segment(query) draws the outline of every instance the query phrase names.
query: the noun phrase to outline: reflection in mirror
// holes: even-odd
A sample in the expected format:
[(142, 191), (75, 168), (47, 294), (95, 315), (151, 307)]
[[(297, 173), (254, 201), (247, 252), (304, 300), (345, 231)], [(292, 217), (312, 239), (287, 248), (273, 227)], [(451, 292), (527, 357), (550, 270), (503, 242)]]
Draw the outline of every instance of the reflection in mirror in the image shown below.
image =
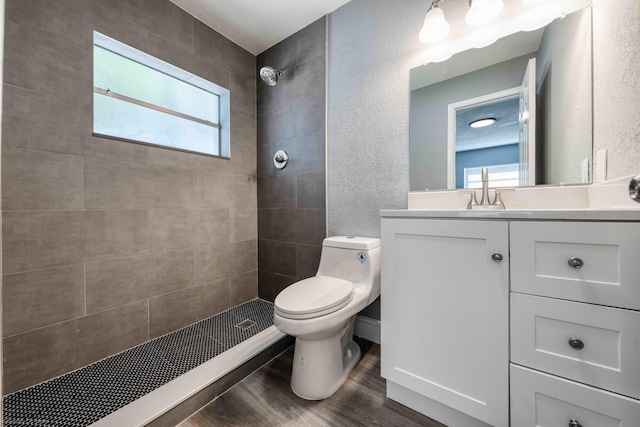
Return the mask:
[(448, 188), (482, 188), (480, 172), (483, 167), (489, 168), (489, 186), (494, 187), (518, 186), (519, 181), (519, 88), (499, 92), (449, 105), (449, 143), (450, 163), (448, 167)]
[[(464, 187), (464, 167), (468, 169), (468, 186), (473, 186), (474, 168), (501, 166), (489, 176), (512, 176), (513, 164), (518, 166), (520, 179), (530, 179), (520, 185), (547, 184), (570, 184), (590, 182), (592, 158), (592, 87), (591, 8), (585, 8), (553, 22), (541, 30), (513, 34), (488, 47), (459, 53), (444, 63), (433, 63), (411, 70), (410, 151), (410, 180), (412, 191), (460, 188)], [(497, 111), (502, 105), (488, 102), (492, 94), (522, 90), (524, 76), (531, 59), (535, 59), (530, 104), (537, 108), (529, 113), (529, 121), (523, 126), (521, 111), (510, 115)], [(474, 112), (471, 105), (482, 106), (476, 117), (503, 114), (493, 125), (480, 129), (469, 128)], [(508, 136), (496, 132), (510, 127), (518, 133), (526, 131), (529, 136), (527, 147), (522, 142), (522, 135)], [(501, 183), (491, 182), (490, 186), (512, 186), (513, 180)], [(460, 146), (450, 139), (461, 139)], [(509, 98), (503, 96), (505, 104), (509, 104)]]

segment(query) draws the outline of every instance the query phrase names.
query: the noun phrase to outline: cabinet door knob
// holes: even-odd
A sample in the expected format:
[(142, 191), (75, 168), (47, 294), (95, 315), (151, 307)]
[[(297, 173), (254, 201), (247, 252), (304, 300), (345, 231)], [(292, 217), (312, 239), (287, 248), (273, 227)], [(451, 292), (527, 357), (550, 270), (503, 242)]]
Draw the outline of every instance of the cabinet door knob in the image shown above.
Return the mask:
[(503, 259), (503, 255), (499, 253), (493, 253), (491, 256), (491, 257), (493, 261), (498, 263), (502, 261)]
[(574, 269), (578, 269), (582, 267), (584, 264), (583, 260), (579, 258), (575, 257), (571, 257), (568, 261), (568, 265), (572, 268)]
[(582, 427), (581, 423), (575, 419), (571, 419), (569, 422), (568, 426), (571, 427)]
[(568, 341), (569, 344), (573, 349), (580, 350), (584, 348), (584, 344), (583, 341), (577, 338), (573, 337), (570, 337)]

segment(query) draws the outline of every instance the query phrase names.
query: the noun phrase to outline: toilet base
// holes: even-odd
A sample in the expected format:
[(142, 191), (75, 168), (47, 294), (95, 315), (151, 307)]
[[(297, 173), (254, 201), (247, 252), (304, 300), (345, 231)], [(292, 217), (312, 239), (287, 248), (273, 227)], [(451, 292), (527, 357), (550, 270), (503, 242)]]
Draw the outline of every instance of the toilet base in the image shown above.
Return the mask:
[[(339, 389), (360, 359), (361, 353), (359, 346), (352, 339), (353, 328), (350, 321), (345, 332), (349, 335), (337, 334), (320, 340), (308, 340), (301, 338), (296, 338), (291, 379), (291, 387), (294, 393), (300, 397), (309, 400), (319, 400), (329, 397)], [(343, 341), (347, 341), (345, 345), (341, 345)]]

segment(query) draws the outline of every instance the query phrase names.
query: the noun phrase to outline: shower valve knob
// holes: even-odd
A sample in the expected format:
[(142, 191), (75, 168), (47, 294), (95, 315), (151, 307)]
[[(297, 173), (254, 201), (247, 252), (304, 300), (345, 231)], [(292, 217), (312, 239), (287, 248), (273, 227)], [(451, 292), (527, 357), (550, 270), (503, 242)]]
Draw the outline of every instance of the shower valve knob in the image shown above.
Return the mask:
[(283, 150), (278, 150), (275, 154), (273, 160), (274, 166), (278, 169), (282, 169), (286, 166), (289, 159), (289, 157), (287, 153)]

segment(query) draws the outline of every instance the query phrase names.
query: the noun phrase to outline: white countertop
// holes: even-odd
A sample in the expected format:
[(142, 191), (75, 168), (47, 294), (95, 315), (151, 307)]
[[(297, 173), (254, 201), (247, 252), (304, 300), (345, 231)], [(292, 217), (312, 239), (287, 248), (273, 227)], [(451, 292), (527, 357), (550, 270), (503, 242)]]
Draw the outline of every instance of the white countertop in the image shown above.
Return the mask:
[(397, 209), (399, 210), (380, 210), (380, 216), (384, 218), (454, 218), (477, 219), (504, 219), (527, 220), (560, 220), (583, 221), (640, 221), (640, 209), (623, 209), (603, 210), (581, 209), (551, 210), (444, 210)]

